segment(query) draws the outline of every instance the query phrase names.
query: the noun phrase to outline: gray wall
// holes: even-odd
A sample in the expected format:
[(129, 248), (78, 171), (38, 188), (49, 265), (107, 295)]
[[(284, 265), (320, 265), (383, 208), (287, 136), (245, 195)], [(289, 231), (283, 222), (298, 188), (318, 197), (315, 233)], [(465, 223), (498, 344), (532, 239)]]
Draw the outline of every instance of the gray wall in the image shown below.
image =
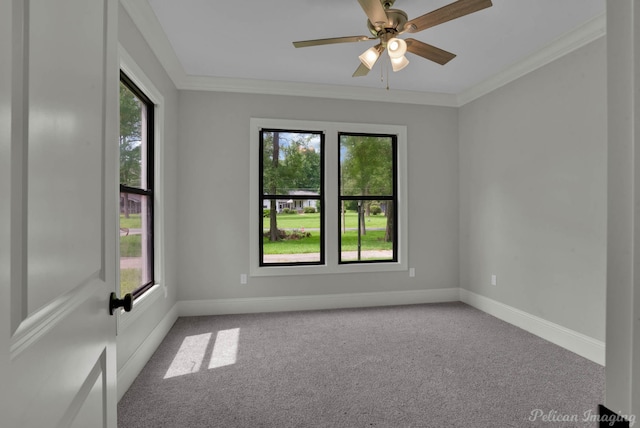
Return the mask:
[[(179, 223), (178, 228), (180, 300), (291, 296), (447, 288), (458, 287), (458, 116), (456, 108), (434, 107), (282, 96), (180, 91), (178, 109), (180, 129), (179, 172)], [(252, 117), (407, 125), (408, 129), (409, 265), (416, 268), (416, 277), (410, 279), (407, 272), (372, 274), (346, 274), (275, 277), (251, 277), (248, 285), (239, 285), (240, 274), (249, 272), (249, 228), (253, 226), (249, 218), (249, 121)]]
[(177, 117), (178, 92), (127, 13), (120, 4), (119, 13), (119, 42), (134, 59), (138, 65), (164, 97), (165, 116), (164, 121), (164, 157), (162, 166), (164, 170), (164, 216), (165, 228), (164, 232), (165, 270), (164, 282), (167, 286), (168, 294), (166, 298), (162, 298), (142, 313), (126, 331), (119, 331), (117, 339), (117, 351), (118, 371), (123, 367), (153, 330), (175, 304), (177, 293), (177, 252), (176, 235), (178, 231), (177, 224), (177, 150), (178, 146)]
[[(606, 211), (606, 40), (602, 38), (460, 108), (459, 115), (460, 159), (460, 284), (463, 288), (600, 340), (605, 339)], [(491, 274), (497, 274), (498, 286), (490, 285)]]

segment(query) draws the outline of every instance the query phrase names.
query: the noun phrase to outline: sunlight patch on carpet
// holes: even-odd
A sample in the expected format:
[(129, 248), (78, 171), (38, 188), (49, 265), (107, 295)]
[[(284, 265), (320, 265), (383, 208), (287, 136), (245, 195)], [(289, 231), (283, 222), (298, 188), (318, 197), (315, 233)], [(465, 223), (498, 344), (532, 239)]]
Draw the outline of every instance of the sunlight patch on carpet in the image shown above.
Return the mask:
[(211, 338), (211, 333), (197, 335), (185, 337), (172, 363), (164, 377), (164, 379), (175, 377), (198, 372), (204, 359), (207, 348)]
[(211, 369), (231, 365), (236, 363), (239, 338), (239, 328), (224, 330), (218, 331), (209, 365), (209, 369)]
[[(204, 334), (194, 335), (185, 337), (178, 351), (164, 377), (166, 379), (196, 373), (200, 370), (203, 363), (208, 353), (209, 347), (211, 341), (212, 333), (206, 333)], [(217, 332), (208, 368), (212, 369), (236, 364), (239, 339), (240, 328), (221, 330)]]

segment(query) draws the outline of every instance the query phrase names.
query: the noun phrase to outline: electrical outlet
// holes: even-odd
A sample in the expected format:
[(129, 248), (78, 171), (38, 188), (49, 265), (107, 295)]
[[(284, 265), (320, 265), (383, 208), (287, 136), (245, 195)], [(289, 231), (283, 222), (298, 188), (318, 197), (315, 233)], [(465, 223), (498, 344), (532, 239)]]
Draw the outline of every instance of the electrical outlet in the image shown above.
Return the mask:
[(409, 268), (409, 276), (411, 277), (415, 277), (415, 268)]
[(248, 281), (247, 274), (244, 274), (244, 273), (240, 275), (240, 283), (244, 285), (247, 284)]
[(491, 276), (491, 285), (496, 286), (497, 284), (497, 275), (493, 274)]

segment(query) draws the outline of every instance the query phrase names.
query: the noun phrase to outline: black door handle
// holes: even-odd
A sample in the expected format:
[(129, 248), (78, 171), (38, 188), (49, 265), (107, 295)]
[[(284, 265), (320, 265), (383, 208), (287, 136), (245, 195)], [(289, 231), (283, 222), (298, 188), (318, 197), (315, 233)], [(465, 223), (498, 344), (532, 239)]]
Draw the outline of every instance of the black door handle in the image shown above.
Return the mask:
[(116, 293), (112, 292), (110, 296), (109, 311), (112, 316), (115, 309), (122, 307), (126, 312), (130, 312), (132, 310), (133, 302), (133, 297), (131, 293), (126, 294), (122, 299), (118, 299)]

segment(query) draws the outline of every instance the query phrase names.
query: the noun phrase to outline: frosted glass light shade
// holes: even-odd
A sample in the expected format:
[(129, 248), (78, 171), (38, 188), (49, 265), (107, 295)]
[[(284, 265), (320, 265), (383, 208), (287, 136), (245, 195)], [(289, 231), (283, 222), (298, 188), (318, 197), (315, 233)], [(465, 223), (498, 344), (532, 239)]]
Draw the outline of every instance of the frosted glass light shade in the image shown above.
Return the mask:
[(391, 63), (393, 71), (396, 72), (401, 70), (406, 67), (409, 63), (408, 59), (404, 56), (402, 56), (398, 58), (391, 58)]
[(360, 61), (370, 70), (372, 69), (379, 57), (380, 53), (379, 49), (376, 47), (372, 47), (368, 49), (363, 53), (359, 57)]
[(393, 59), (400, 58), (404, 56), (407, 50), (407, 46), (406, 42), (402, 39), (396, 38), (392, 38), (387, 41), (387, 49), (389, 57)]

